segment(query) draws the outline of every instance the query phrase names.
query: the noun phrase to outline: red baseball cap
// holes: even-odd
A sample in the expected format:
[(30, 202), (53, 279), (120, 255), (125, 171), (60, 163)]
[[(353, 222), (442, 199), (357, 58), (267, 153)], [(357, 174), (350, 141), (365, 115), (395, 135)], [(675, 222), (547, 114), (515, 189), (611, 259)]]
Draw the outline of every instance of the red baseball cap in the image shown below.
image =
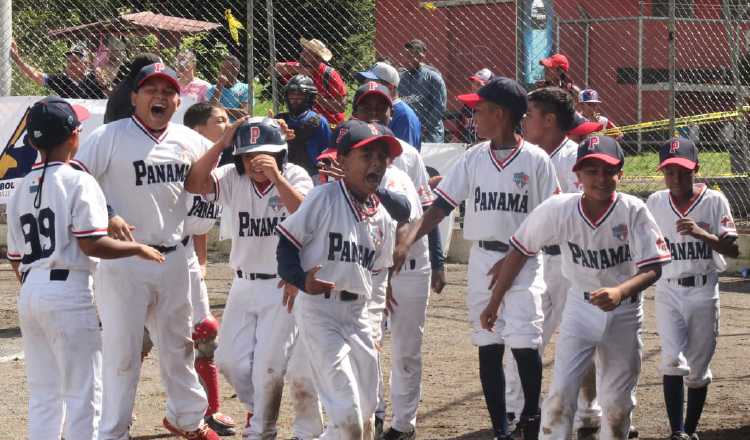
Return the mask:
[(575, 113), (574, 121), (574, 125), (572, 129), (568, 131), (567, 135), (578, 136), (584, 136), (584, 137), (596, 132), (602, 131), (604, 128), (603, 124), (597, 122), (589, 121), (579, 113)]
[(544, 66), (550, 68), (559, 68), (566, 72), (569, 70), (569, 61), (565, 55), (559, 54), (555, 54), (547, 58), (540, 60), (539, 63)]
[(327, 159), (332, 160), (336, 160), (337, 158), (337, 148), (335, 147), (330, 147), (325, 150), (318, 155), (316, 159), (318, 161), (326, 160)]

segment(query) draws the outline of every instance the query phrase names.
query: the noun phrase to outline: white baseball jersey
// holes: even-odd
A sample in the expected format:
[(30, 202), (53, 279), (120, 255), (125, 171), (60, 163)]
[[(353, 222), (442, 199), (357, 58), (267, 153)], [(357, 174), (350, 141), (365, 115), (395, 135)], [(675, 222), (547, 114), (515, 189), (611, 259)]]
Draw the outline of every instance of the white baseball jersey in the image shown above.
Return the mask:
[(208, 233), (222, 213), (222, 206), (217, 202), (208, 201), (205, 197), (195, 194), (189, 194), (186, 199), (187, 215), (184, 226), (183, 233), (184, 236), (197, 235), (202, 235)]
[(683, 218), (691, 218), (703, 229), (722, 238), (726, 236), (738, 236), (728, 202), (722, 193), (701, 185), (701, 191), (695, 200), (684, 212), (679, 210), (670, 195), (668, 190), (664, 190), (653, 193), (647, 200), (647, 205), (657, 222), (666, 239), (672, 255), (672, 262), (662, 270), (662, 279), (680, 278), (695, 274), (705, 274), (724, 271), (727, 266), (724, 257), (710, 248), (708, 244), (689, 235), (680, 235), (676, 229), (676, 222)]
[(99, 127), (93, 132), (79, 150), (76, 160), (99, 181), (108, 203), (120, 217), (135, 227), (133, 234), (136, 241), (148, 244), (168, 246), (176, 245), (182, 238), (188, 193), (184, 189), (184, 182), (192, 162), (198, 159), (211, 145), (210, 141), (185, 126), (171, 123), (159, 138), (154, 137), (134, 116)]
[(7, 240), (8, 246), (7, 255), (9, 260), (20, 261), (20, 271), (36, 268), (48, 270), (53, 269), (63, 269), (83, 271), (93, 271), (96, 267), (97, 259), (86, 256), (81, 250), (77, 242), (77, 238), (107, 235), (108, 218), (104, 194), (92, 176), (77, 170), (62, 162), (50, 162), (47, 166), (42, 191), (40, 208), (34, 208), (34, 201), (42, 172), (43, 164), (35, 164), (11, 197), (7, 209), (7, 221), (8, 227)]
[[(409, 219), (410, 222), (420, 218), (423, 214), (423, 210), (420, 201), (420, 196), (414, 186), (409, 176), (404, 172), (398, 168), (394, 164), (387, 169), (381, 183), (380, 187), (403, 195), (408, 198), (411, 208)], [(410, 248), (407, 257), (405, 270), (413, 271), (429, 271), (431, 267), (430, 265), (427, 236), (425, 235), (415, 242)]]
[(619, 285), (636, 274), (638, 268), (652, 264), (669, 262), (671, 257), (666, 243), (654, 219), (642, 201), (628, 194), (614, 193), (609, 208), (597, 219), (590, 219), (582, 209), (582, 194), (563, 194), (549, 199), (532, 212), (511, 238), (511, 242), (518, 251), (528, 256), (536, 255), (542, 246), (559, 243), (562, 250), (562, 274), (583, 292)]
[(422, 158), (418, 150), (409, 143), (399, 139), (402, 149), (402, 153), (394, 159), (392, 165), (406, 173), (414, 185), (419, 196), (420, 203), (423, 207), (431, 204), (435, 197), (429, 185), (429, 176)]
[[(232, 243), (229, 260), (230, 266), (234, 269), (249, 273), (275, 274), (277, 271), (276, 252), (278, 245), (278, 239), (276, 228), (289, 214), (281, 199), (277, 187), (272, 184), (261, 190), (249, 176), (239, 174), (234, 164), (228, 164), (214, 170), (212, 174), (215, 182), (216, 199), (221, 204), (230, 208), (232, 214), (230, 218)], [(305, 195), (313, 188), (313, 183), (309, 175), (302, 167), (288, 163), (284, 166), (282, 174), (294, 189)]]
[(562, 193), (570, 193), (581, 192), (582, 188), (573, 169), (577, 159), (578, 144), (569, 138), (565, 137), (561, 143), (550, 155), (550, 159), (555, 168), (557, 177), (560, 187)]
[[(507, 150), (491, 150), (489, 141), (483, 142), (466, 151), (441, 182), (435, 192), (453, 207), (457, 207), (461, 201), (466, 200), (466, 211), (464, 221), (464, 238), (470, 240), (501, 241), (507, 243), (512, 233), (518, 228), (529, 213), (546, 199), (559, 191), (555, 170), (547, 153), (536, 145), (521, 140), (515, 149)], [(496, 155), (504, 155), (504, 159), (499, 159)]]
[(369, 297), (372, 291), (372, 271), (385, 269), (391, 266), (395, 235), (395, 223), (374, 195), (370, 197), (366, 206), (354, 200), (342, 180), (318, 186), (312, 189), (299, 208), (277, 227), (278, 231), (300, 249), (301, 264), (304, 271), (308, 271), (317, 265), (323, 266), (316, 276), (320, 279), (336, 283), (335, 290), (343, 290)]

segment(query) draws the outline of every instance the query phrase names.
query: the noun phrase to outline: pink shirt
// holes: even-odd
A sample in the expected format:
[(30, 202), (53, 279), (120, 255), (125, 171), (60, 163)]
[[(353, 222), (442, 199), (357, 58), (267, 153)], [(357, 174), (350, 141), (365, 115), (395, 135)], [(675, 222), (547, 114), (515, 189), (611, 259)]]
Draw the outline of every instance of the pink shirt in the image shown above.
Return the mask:
[(180, 95), (184, 97), (189, 97), (193, 99), (197, 102), (202, 102), (206, 100), (206, 94), (211, 84), (202, 79), (195, 78), (189, 83), (181, 87), (181, 91)]

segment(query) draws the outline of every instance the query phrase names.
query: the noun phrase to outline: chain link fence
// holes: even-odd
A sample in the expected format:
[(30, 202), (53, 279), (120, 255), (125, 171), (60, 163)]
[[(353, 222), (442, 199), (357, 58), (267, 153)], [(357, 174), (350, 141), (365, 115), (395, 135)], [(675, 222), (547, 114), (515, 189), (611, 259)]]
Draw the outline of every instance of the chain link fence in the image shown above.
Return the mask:
[[(743, 0), (660, 0), (649, 1), (583, 0), (574, 2), (562, 0), (321, 0), (182, 2), (163, 0), (64, 0), (60, 1), (0, 0), (0, 22), (12, 8), (12, 26), (0, 23), (0, 49), (10, 49), (11, 27), (19, 59), (40, 72), (51, 73), (71, 70), (71, 47), (86, 49), (79, 64), (94, 75), (105, 96), (127, 73), (127, 61), (140, 52), (153, 52), (173, 66), (180, 61), (179, 53), (190, 49), (196, 56), (194, 75), (215, 85), (225, 59), (236, 56), (241, 67), (236, 81), (249, 83), (254, 115), (282, 110), (284, 76), (274, 69), (277, 62), (300, 61), (301, 38), (322, 40), (333, 55), (328, 63), (341, 74), (350, 98), (357, 83), (356, 74), (382, 59), (407, 72), (420, 60), (404, 45), (415, 37), (427, 46), (423, 62), (439, 73), (446, 87), (445, 107), (437, 100), (430, 101), (434, 109), (419, 108), (420, 112), (435, 111), (443, 118), (445, 142), (469, 142), (465, 115), (456, 96), (474, 89), (469, 77), (484, 68), (518, 80), (531, 89), (545, 76), (539, 60), (558, 52), (567, 55), (571, 65), (566, 77), (581, 89), (596, 89), (602, 101), (590, 117), (605, 116), (619, 128), (610, 132), (620, 137), (627, 151), (624, 189), (644, 196), (664, 186), (655, 170), (658, 159), (655, 148), (675, 134), (694, 139), (701, 149), (701, 180), (725, 192), (738, 219), (750, 219), (750, 201), (747, 111), (750, 80), (750, 6)], [(4, 75), (11, 70), (10, 95), (40, 95), (52, 92), (15, 60), (0, 54), (0, 91), (8, 90)], [(401, 97), (420, 108), (413, 90)]]

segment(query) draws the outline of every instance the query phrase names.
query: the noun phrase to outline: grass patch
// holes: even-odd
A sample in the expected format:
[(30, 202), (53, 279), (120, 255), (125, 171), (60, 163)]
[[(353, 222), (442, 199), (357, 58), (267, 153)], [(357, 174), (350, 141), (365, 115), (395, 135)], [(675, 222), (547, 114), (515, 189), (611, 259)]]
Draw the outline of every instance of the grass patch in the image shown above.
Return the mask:
[[(634, 155), (630, 155), (625, 157), (624, 176), (626, 179), (631, 178), (654, 178), (661, 179), (661, 173), (656, 170), (659, 160), (658, 153), (652, 152)], [(699, 176), (709, 177), (728, 176), (732, 175), (730, 160), (730, 156), (728, 152), (700, 152), (700, 166)]]

